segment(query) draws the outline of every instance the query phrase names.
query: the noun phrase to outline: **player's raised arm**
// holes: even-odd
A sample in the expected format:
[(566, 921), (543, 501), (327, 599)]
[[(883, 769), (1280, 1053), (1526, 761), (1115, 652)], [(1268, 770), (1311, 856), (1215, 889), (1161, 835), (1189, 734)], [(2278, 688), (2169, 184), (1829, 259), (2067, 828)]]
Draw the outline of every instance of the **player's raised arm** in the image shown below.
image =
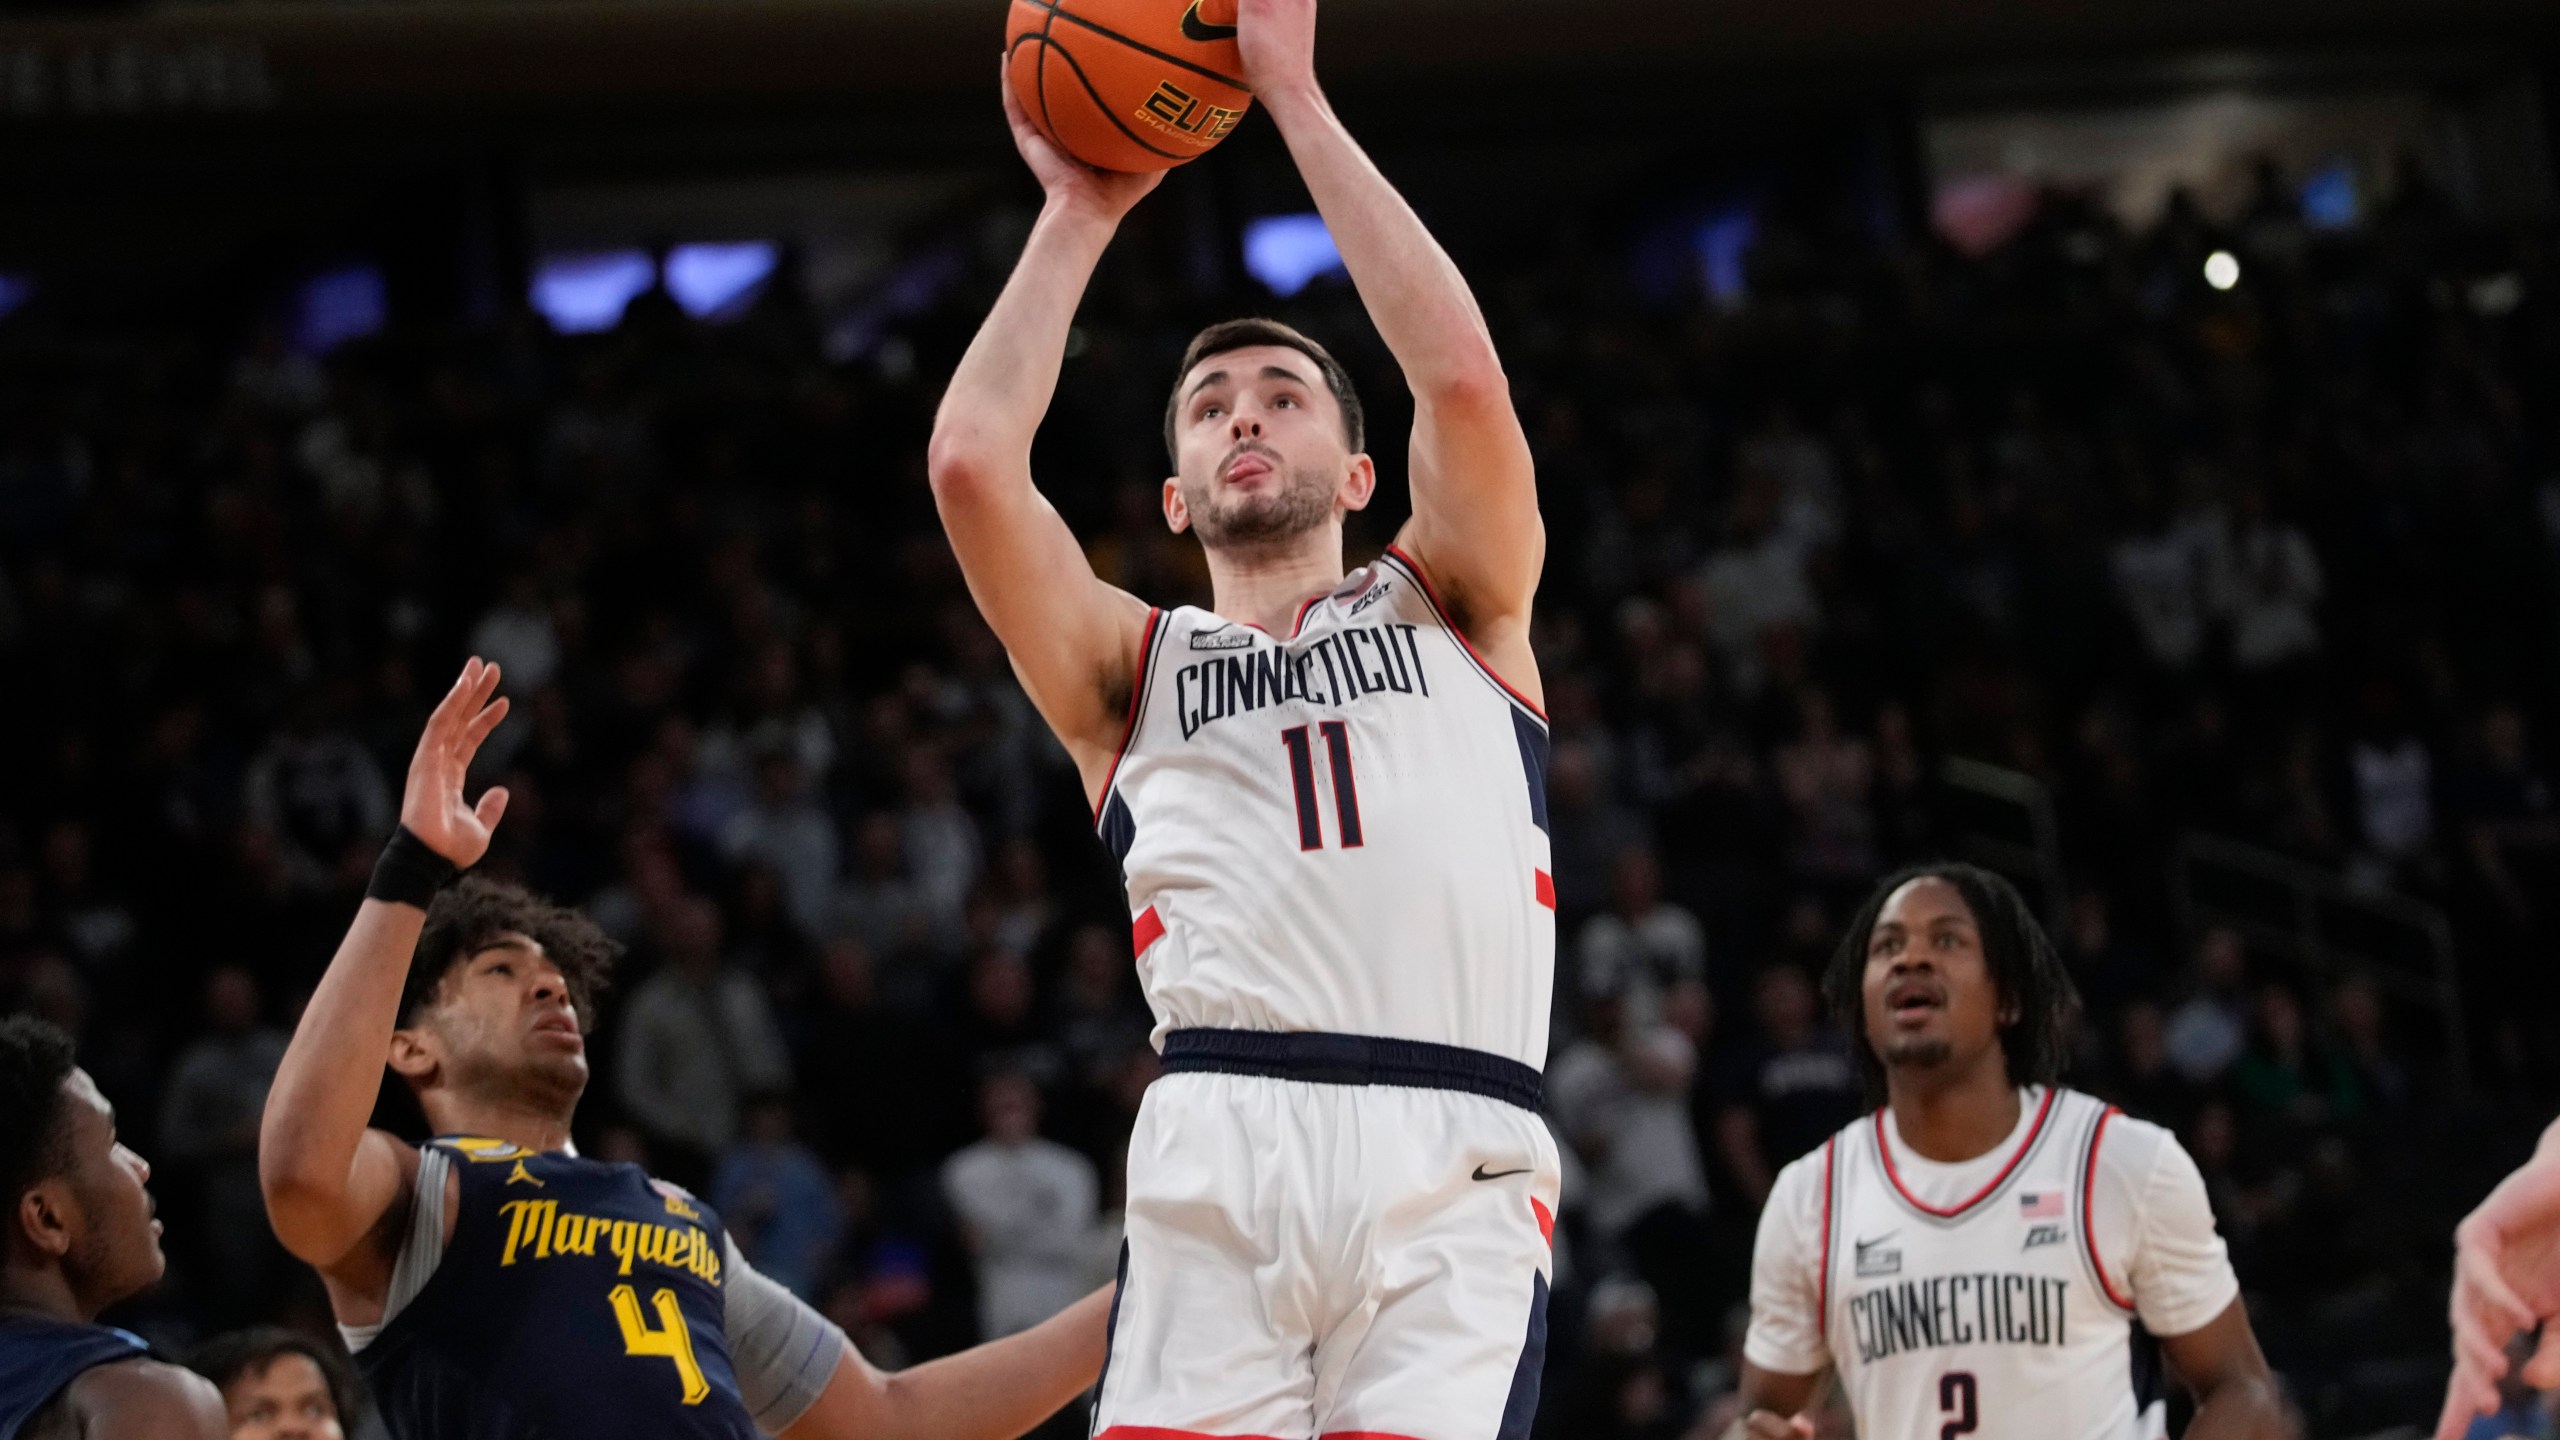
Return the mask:
[(493, 787), (474, 804), (464, 800), (463, 783), (470, 761), (509, 708), (496, 694), (499, 668), (473, 658), (428, 720), (407, 776), (399, 834), (392, 842), (352, 926), (308, 1003), (278, 1070), (263, 1112), (259, 1149), (261, 1183), (271, 1224), (288, 1251), (327, 1273), (340, 1266), (400, 1198), (415, 1172), (415, 1151), (368, 1123), (397, 1022), (400, 999), (438, 875), (480, 860), (507, 803), (507, 792)]
[(1127, 211), (1161, 176), (1096, 171), (1066, 156), (1032, 127), (1007, 84), (1000, 89), (1018, 147), (1048, 196), (1015, 270), (953, 375), (936, 418), (927, 464), (937, 507), (974, 599), (1007, 650), (1031, 698), (1096, 786), (1119, 740), (1126, 694), (1147, 614), (1144, 604), (1096, 578), (1069, 528), (1032, 482), (1031, 441), (1053, 397), (1071, 322), (1097, 262)]
[(1316, 80), (1312, 62), (1317, 0), (1240, 0), (1238, 38), (1248, 83), (1279, 128), (1377, 329), (1402, 369), (1417, 404), (1409, 458), (1413, 516), (1399, 540), (1440, 587), (1470, 639), (1505, 676), (1536, 695), (1526, 625), (1545, 550), (1530, 453), (1483, 315), (1456, 266), (1336, 117)]

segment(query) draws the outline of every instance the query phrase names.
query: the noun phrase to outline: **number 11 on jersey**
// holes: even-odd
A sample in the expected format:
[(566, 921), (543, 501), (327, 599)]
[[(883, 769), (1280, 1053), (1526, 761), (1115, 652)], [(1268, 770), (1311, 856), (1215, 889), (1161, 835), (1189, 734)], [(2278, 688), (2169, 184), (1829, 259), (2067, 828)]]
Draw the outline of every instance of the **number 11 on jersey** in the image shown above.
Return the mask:
[[(1317, 724), (1326, 747), (1336, 811), (1336, 826), (1341, 849), (1358, 848), (1364, 844), (1346, 722), (1335, 720)], [(1308, 851), (1323, 849), (1325, 841), (1319, 812), (1309, 727), (1302, 725), (1283, 730), (1281, 737), (1290, 764), (1301, 850)]]

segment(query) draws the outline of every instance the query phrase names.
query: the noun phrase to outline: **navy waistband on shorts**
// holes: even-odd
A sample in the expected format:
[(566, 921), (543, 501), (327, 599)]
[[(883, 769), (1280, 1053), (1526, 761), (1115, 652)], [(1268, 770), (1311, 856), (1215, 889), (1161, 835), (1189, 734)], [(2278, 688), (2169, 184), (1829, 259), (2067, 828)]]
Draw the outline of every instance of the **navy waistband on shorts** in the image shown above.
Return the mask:
[(1163, 1072), (1246, 1074), (1321, 1084), (1395, 1086), (1451, 1090), (1480, 1095), (1534, 1111), (1541, 1105), (1542, 1081), (1539, 1071), (1519, 1062), (1478, 1050), (1421, 1041), (1318, 1032), (1274, 1032), (1197, 1028), (1168, 1032), (1162, 1051)]

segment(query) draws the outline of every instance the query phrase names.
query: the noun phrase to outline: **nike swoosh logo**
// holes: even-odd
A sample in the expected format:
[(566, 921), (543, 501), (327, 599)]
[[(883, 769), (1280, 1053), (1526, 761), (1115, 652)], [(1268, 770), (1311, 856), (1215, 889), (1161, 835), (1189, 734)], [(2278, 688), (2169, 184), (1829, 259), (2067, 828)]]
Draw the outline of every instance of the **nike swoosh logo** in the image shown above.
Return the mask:
[(1199, 12), (1199, 0), (1194, 0), (1180, 20), (1180, 31), (1185, 38), (1195, 42), (1212, 42), (1236, 39), (1239, 27), (1232, 25), (1213, 25), (1202, 21)]
[(1526, 1167), (1493, 1172), (1489, 1172), (1480, 1163), (1473, 1172), (1472, 1179), (1478, 1182), (1484, 1182), (1512, 1176), (1527, 1174), (1531, 1171)]
[(1862, 1256), (1873, 1247), (1892, 1237), (1896, 1232), (1887, 1232), (1886, 1234), (1870, 1239), (1859, 1239), (1854, 1242), (1856, 1252)]

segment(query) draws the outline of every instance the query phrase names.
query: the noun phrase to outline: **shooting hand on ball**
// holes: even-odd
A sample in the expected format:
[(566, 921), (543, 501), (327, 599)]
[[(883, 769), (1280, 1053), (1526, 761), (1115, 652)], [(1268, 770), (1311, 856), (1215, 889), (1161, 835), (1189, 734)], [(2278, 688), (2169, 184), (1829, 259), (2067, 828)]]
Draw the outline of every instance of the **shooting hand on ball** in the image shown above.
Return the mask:
[(1101, 170), (1075, 159), (1044, 135), (1025, 112), (1009, 79), (1000, 76), (999, 88), (1006, 118), (1018, 149), (1053, 206), (1076, 207), (1115, 222), (1160, 182), (1163, 171), (1133, 173)]
[(500, 680), (499, 666), (474, 658), (467, 663), (456, 683), (431, 714), (414, 755), (404, 788), (400, 823), (446, 861), (466, 870), (487, 853), (493, 832), (507, 806), (508, 791), (492, 786), (475, 804), (465, 801), (464, 785), (468, 769), (483, 742), (506, 715), (510, 701), (494, 695)]

